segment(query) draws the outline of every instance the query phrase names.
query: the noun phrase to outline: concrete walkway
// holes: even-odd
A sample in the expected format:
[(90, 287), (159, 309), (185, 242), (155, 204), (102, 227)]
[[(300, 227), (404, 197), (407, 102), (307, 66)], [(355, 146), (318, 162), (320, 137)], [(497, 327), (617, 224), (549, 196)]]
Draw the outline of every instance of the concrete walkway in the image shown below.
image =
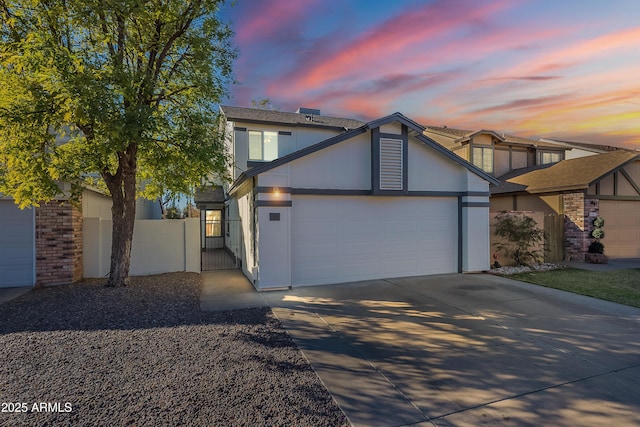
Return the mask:
[(640, 258), (613, 258), (609, 260), (608, 264), (596, 264), (574, 261), (569, 261), (563, 262), (563, 264), (573, 268), (596, 271), (609, 271), (629, 269), (633, 268), (640, 269)]
[(444, 275), (361, 282), (352, 284), (302, 288), (279, 292), (255, 293), (245, 279), (247, 294), (233, 294), (231, 289), (203, 297), (203, 309), (217, 306), (209, 298), (218, 299), (222, 308), (269, 304), (354, 426), (473, 426), (482, 425), (553, 426), (638, 426), (640, 421), (640, 309), (633, 308), (490, 275)]
[(253, 286), (239, 268), (230, 270), (221, 270), (202, 272), (201, 277), (202, 283), (200, 303), (201, 309), (205, 311), (218, 311), (260, 307), (269, 306), (263, 297), (262, 293), (257, 292)]

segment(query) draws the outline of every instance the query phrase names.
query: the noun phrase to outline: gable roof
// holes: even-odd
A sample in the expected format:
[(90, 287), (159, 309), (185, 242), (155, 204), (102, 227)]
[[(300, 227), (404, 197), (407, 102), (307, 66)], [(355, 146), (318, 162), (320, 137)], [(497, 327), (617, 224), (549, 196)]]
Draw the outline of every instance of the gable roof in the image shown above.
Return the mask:
[(463, 166), (483, 179), (494, 185), (498, 185), (499, 181), (479, 168), (463, 159), (457, 155), (423, 134), (425, 128), (402, 114), (397, 112), (388, 116), (367, 123), (355, 129), (349, 130), (341, 134), (325, 140), (269, 162), (243, 172), (234, 183), (229, 191), (237, 187), (248, 178), (250, 178), (285, 164), (341, 142), (373, 129), (389, 123), (398, 122), (407, 126), (409, 130), (414, 130), (416, 139), (453, 161)]
[(220, 110), (229, 121), (239, 121), (256, 123), (271, 124), (275, 123), (296, 126), (318, 127), (342, 129), (351, 129), (359, 127), (366, 123), (362, 121), (353, 119), (332, 117), (299, 113), (283, 112), (279, 111), (231, 106), (221, 105)]
[(612, 152), (562, 161), (545, 168), (530, 170), (524, 169), (513, 171), (513, 177), (506, 175), (500, 178), (506, 182), (492, 190), (492, 194), (500, 194), (525, 191), (532, 193), (541, 193), (588, 189), (589, 186), (621, 168), (628, 163), (640, 158), (640, 155), (627, 151), (620, 150)]
[(501, 133), (491, 130), (487, 130), (483, 129), (474, 131), (470, 130), (450, 128), (445, 126), (440, 127), (436, 126), (426, 126), (426, 131), (435, 133), (444, 138), (450, 139), (449, 145), (453, 144), (454, 145), (463, 143), (469, 141), (474, 135), (485, 133), (491, 134), (501, 141), (509, 145), (515, 145), (526, 146), (532, 148), (550, 148), (558, 150), (566, 150), (566, 147), (561, 147), (556, 144), (534, 139), (521, 137), (513, 135)]
[(497, 178), (500, 182), (498, 186), (492, 187), (490, 191), (492, 195), (510, 193), (526, 192), (527, 186), (525, 185), (510, 181), (513, 178), (521, 176), (537, 170), (549, 168), (555, 164), (553, 163), (549, 163), (547, 164), (530, 166), (528, 167), (515, 169)]
[(456, 139), (455, 141), (456, 143), (460, 143), (468, 141), (470, 141), (474, 136), (482, 134), (487, 134), (491, 135), (500, 141), (503, 142), (505, 141), (505, 137), (500, 135), (496, 132), (494, 131), (481, 129), (481, 130), (471, 132), (463, 136)]

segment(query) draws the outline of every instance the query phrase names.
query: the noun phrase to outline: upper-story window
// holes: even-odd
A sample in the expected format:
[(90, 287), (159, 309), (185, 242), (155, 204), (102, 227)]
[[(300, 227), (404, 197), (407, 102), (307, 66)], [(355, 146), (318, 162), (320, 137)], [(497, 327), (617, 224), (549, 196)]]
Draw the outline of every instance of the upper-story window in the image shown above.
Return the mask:
[(555, 152), (539, 152), (538, 155), (538, 164), (543, 164), (556, 163), (562, 160), (562, 158), (561, 153)]
[(249, 160), (262, 161), (272, 161), (278, 157), (278, 132), (266, 131), (249, 131)]
[(475, 146), (474, 145), (472, 155), (472, 163), (476, 166), (480, 168), (484, 171), (488, 173), (493, 173), (494, 169), (493, 155), (494, 153), (493, 147)]

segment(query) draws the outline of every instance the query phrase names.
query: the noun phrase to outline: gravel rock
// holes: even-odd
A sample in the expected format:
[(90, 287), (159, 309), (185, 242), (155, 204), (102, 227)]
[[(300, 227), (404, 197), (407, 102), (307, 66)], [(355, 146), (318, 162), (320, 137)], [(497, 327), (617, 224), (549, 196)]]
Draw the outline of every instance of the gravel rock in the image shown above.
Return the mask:
[(539, 264), (535, 264), (531, 266), (506, 266), (498, 268), (491, 268), (490, 272), (494, 274), (501, 275), (510, 275), (528, 272), (537, 271), (547, 271), (559, 269), (566, 268), (563, 264), (547, 263), (541, 263)]
[(144, 426), (241, 426), (349, 426), (346, 418), (300, 352), (268, 308), (209, 313), (199, 311), (200, 275), (187, 273), (173, 273), (164, 275), (133, 278), (131, 286), (124, 288), (106, 288), (101, 280), (86, 281), (78, 284), (37, 289), (0, 306), (0, 401), (7, 412), (0, 412), (0, 426), (108, 426), (121, 425)]

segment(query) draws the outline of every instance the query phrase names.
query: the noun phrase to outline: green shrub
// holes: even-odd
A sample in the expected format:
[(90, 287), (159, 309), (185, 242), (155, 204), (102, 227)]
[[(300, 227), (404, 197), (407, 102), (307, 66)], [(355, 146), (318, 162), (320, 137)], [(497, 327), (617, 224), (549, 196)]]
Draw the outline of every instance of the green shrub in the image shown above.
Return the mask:
[(503, 252), (508, 257), (512, 257), (517, 265), (529, 265), (543, 260), (543, 251), (535, 248), (544, 240), (544, 231), (538, 227), (535, 220), (521, 212), (505, 212), (503, 211), (496, 216), (495, 231), (496, 235), (501, 237), (505, 240), (494, 245), (496, 249)]
[(597, 239), (601, 239), (604, 238), (605, 233), (604, 232), (602, 229), (603, 228), (595, 228), (592, 232), (591, 234), (593, 238)]
[(605, 222), (602, 217), (599, 216), (594, 219), (592, 223), (594, 227), (590, 235), (597, 240), (592, 242), (587, 251), (590, 253), (604, 254), (604, 245), (598, 240), (604, 238), (605, 234), (602, 228)]
[(593, 220), (593, 223), (592, 223), (595, 228), (601, 228), (604, 226), (605, 222), (603, 218), (599, 216)]
[(600, 241), (596, 240), (592, 242), (588, 248), (588, 252), (590, 253), (599, 254), (603, 254), (604, 252), (604, 246)]

